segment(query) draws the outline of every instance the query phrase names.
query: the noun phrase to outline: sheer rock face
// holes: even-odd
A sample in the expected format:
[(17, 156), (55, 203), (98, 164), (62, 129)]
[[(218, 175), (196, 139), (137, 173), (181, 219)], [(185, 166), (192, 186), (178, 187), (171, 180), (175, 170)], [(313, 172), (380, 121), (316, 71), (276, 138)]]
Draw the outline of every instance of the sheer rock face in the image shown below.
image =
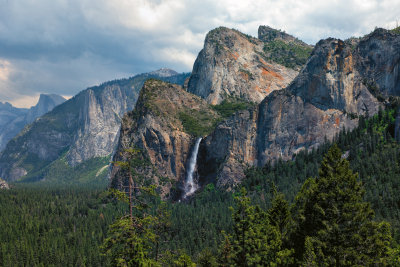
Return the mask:
[[(168, 80), (176, 77), (175, 72), (163, 68), (158, 72), (138, 75), (131, 78), (108, 82), (85, 90), (57, 107), (50, 112), (39, 118), (29, 125), (12, 140), (8, 144), (6, 148), (0, 155), (0, 176), (7, 180), (18, 180), (27, 175), (37, 173), (57, 159), (64, 158), (70, 166), (75, 166), (91, 158), (108, 156), (113, 152), (116, 146), (122, 117), (128, 111), (133, 109), (144, 81), (151, 77), (155, 77)], [(40, 173), (38, 176), (34, 180), (41, 180)], [(176, 80), (184, 80), (183, 77)]]
[(294, 79), (298, 72), (275, 63), (267, 62), (263, 59), (263, 42), (255, 38), (243, 34), (235, 30), (221, 27), (208, 33), (206, 37), (204, 47), (199, 54), (195, 62), (188, 86), (188, 91), (202, 97), (210, 104), (220, 104), (224, 99), (235, 98), (240, 98), (252, 102), (259, 103), (269, 94), (273, 91), (281, 89), (285, 87)]
[(376, 29), (374, 32), (361, 39), (356, 49), (359, 59), (356, 63), (357, 68), (361, 76), (368, 81), (375, 84), (378, 88), (381, 94), (388, 96), (392, 95), (396, 96), (400, 96), (400, 35), (391, 32), (384, 29)]
[(379, 92), (385, 96), (399, 94), (399, 36), (384, 30), (379, 29), (360, 40), (357, 46), (353, 47), (337, 39), (329, 39), (320, 41), (316, 46), (306, 65), (295, 80), (286, 89), (273, 92), (262, 101), (257, 108), (249, 113), (245, 112), (238, 113), (227, 121), (219, 125), (211, 135), (206, 138), (206, 147), (202, 154), (207, 161), (219, 163), (213, 167), (216, 171), (215, 177), (219, 186), (230, 188), (241, 181), (244, 177), (244, 169), (248, 166), (262, 166), (269, 161), (274, 161), (278, 159), (291, 160), (295, 154), (304, 149), (311, 149), (317, 147), (326, 140), (331, 140), (342, 128), (353, 129), (358, 123), (357, 115), (374, 115), (383, 105), (371, 92), (366, 79), (374, 81)]
[(291, 160), (295, 154), (304, 149), (309, 149), (316, 148), (327, 140), (331, 140), (342, 128), (351, 129), (357, 125), (358, 120), (349, 118), (342, 110), (330, 108), (328, 109), (321, 109), (286, 90), (283, 90), (269, 97), (269, 102), (265, 101), (260, 105), (259, 118), (259, 125), (257, 133), (257, 147), (258, 155), (257, 160), (257, 165), (261, 166), (270, 161), (274, 161), (281, 157), (284, 160)]
[(355, 63), (360, 60), (360, 56), (356, 53), (352, 51), (351, 47), (342, 41), (337, 39), (327, 39), (319, 42), (316, 46), (306, 66), (301, 72), (292, 85), (287, 90), (318, 108), (323, 110), (332, 109), (336, 109), (350, 113), (364, 114), (368, 111), (371, 114), (375, 114), (379, 105), (377, 100), (369, 91), (363, 83), (363, 78), (358, 71)]
[[(137, 157), (141, 158), (144, 162), (148, 161), (149, 164), (144, 166), (135, 166), (136, 172), (141, 174), (158, 186), (161, 194), (164, 197), (168, 196), (173, 185), (179, 187), (183, 184), (185, 177), (186, 165), (191, 150), (196, 138), (193, 134), (187, 132), (181, 119), (181, 113), (194, 114), (208, 114), (208, 117), (214, 119), (220, 116), (202, 99), (185, 91), (179, 86), (155, 80), (149, 80), (144, 85), (137, 103), (135, 109), (124, 116), (122, 123), (117, 151), (114, 156), (114, 161), (126, 161), (126, 157), (123, 152), (129, 148), (137, 148), (141, 151)], [(120, 189), (127, 184), (127, 175), (126, 171), (117, 166), (114, 166), (111, 175), (111, 186)]]
[(212, 134), (206, 137), (200, 149), (199, 158), (199, 164), (198, 168), (201, 179), (205, 181), (215, 179), (217, 173), (217, 187), (228, 188), (245, 178), (243, 171), (247, 165), (253, 165), (257, 163), (257, 138), (258, 106), (250, 109), (237, 112), (234, 116), (218, 125)]
[(84, 104), (80, 107), (78, 118), (80, 127), (75, 134), (67, 155), (68, 162), (72, 167), (90, 158), (109, 155), (116, 145), (118, 132), (120, 127), (121, 118), (127, 110), (132, 110), (138, 94), (137, 90), (133, 95), (127, 95), (127, 92), (114, 84), (115, 85), (106, 86), (102, 92), (96, 96), (96, 92), (90, 89), (82, 96)]

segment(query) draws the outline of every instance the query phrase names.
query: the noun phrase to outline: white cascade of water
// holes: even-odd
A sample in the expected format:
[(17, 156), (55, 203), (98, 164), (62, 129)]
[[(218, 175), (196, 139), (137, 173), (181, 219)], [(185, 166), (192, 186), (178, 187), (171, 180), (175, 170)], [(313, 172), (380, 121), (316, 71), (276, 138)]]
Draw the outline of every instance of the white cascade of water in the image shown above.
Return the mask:
[(194, 180), (193, 181), (193, 176), (196, 165), (198, 152), (200, 143), (202, 139), (203, 138), (197, 138), (196, 142), (190, 157), (188, 166), (186, 174), (186, 179), (184, 189), (184, 194), (183, 198), (185, 198), (193, 194), (198, 188), (198, 187)]

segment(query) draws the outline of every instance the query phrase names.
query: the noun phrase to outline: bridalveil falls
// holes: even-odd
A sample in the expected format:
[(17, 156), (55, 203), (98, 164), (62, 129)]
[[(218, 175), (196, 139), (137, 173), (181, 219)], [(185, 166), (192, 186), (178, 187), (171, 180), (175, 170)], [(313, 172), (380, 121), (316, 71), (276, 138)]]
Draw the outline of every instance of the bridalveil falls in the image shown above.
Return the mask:
[(197, 157), (200, 143), (202, 139), (203, 138), (198, 138), (192, 151), (190, 157), (186, 174), (186, 178), (184, 188), (184, 192), (183, 199), (193, 194), (198, 188), (198, 187), (194, 180), (193, 181), (193, 176), (197, 161)]

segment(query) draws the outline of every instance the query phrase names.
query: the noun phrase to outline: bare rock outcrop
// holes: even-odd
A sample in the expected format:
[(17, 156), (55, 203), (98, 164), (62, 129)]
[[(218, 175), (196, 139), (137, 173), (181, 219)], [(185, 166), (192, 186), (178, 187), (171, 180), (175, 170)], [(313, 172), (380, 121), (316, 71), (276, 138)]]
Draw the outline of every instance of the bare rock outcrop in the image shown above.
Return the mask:
[[(134, 166), (136, 172), (158, 186), (160, 194), (164, 197), (173, 196), (169, 193), (179, 194), (179, 188), (183, 184), (185, 177), (186, 164), (188, 160), (190, 151), (198, 135), (214, 127), (214, 121), (220, 117), (203, 99), (187, 92), (179, 86), (157, 80), (148, 80), (143, 87), (135, 109), (123, 117), (117, 151), (114, 156), (114, 161), (126, 161), (125, 150), (131, 148), (139, 149), (141, 151), (137, 156), (141, 162), (147, 162), (147, 165), (140, 164)], [(122, 189), (127, 183), (127, 172), (116, 165), (112, 168), (111, 179), (111, 186)]]
[(239, 98), (251, 102), (259, 103), (269, 94), (273, 91), (285, 88), (296, 76), (298, 72), (294, 70), (272, 62), (267, 62), (264, 57), (264, 43), (258, 39), (249, 36), (239, 32), (239, 31), (222, 27), (220, 27), (209, 32), (206, 37), (204, 47), (199, 54), (195, 62), (188, 86), (188, 91), (205, 99), (209, 103), (214, 105), (221, 103), (224, 99)]

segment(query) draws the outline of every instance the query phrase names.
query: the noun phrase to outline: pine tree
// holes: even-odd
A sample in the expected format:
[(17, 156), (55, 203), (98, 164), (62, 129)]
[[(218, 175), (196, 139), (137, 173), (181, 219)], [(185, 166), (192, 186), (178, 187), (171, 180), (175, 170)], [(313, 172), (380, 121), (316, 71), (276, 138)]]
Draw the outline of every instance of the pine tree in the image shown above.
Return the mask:
[(287, 229), (287, 226), (290, 220), (291, 215), (290, 214), (290, 206), (283, 193), (279, 193), (275, 190), (274, 189), (272, 202), (271, 207), (267, 212), (269, 223), (274, 226), (278, 229), (282, 237), (285, 237)]
[[(282, 237), (278, 227), (271, 224), (268, 219), (268, 214), (259, 207), (251, 205), (250, 198), (246, 196), (246, 190), (242, 187), (241, 195), (235, 198), (236, 202), (236, 207), (233, 211), (232, 217), (234, 225), (233, 235), (228, 237), (224, 244), (225, 252), (229, 252), (230, 256), (224, 255), (220, 255), (231, 261), (227, 263), (237, 266), (278, 266), (287, 265), (291, 260), (291, 251), (282, 248)], [(221, 265), (225, 266), (226, 262)]]
[(311, 243), (314, 248), (318, 248), (319, 252), (314, 251), (318, 263), (325, 263), (329, 266), (346, 266), (361, 265), (365, 266), (381, 262), (387, 255), (391, 240), (389, 223), (379, 224), (372, 221), (374, 214), (368, 202), (362, 201), (365, 192), (360, 182), (357, 181), (358, 174), (352, 172), (346, 159), (342, 158), (342, 154), (337, 145), (333, 145), (324, 158), (319, 169), (319, 177), (315, 179), (308, 179), (297, 197), (293, 210), (295, 223), (290, 239), (296, 250), (296, 258), (304, 263), (308, 261)]
[[(123, 216), (111, 225), (108, 236), (104, 241), (102, 247), (103, 255), (110, 258), (114, 266), (159, 266), (156, 260), (152, 259), (151, 254), (153, 248), (153, 244), (158, 244), (159, 238), (154, 227), (159, 228), (163, 219), (151, 215), (147, 212), (151, 206), (148, 203), (150, 198), (156, 196), (155, 187), (151, 185), (147, 186), (139, 183), (138, 179), (132, 175), (135, 158), (139, 151), (136, 149), (128, 149), (124, 151), (127, 161), (114, 162), (128, 172), (128, 195), (124, 192), (113, 189), (111, 191), (117, 199), (121, 200), (129, 204), (129, 212), (127, 216)], [(158, 247), (155, 254), (158, 255)]]

